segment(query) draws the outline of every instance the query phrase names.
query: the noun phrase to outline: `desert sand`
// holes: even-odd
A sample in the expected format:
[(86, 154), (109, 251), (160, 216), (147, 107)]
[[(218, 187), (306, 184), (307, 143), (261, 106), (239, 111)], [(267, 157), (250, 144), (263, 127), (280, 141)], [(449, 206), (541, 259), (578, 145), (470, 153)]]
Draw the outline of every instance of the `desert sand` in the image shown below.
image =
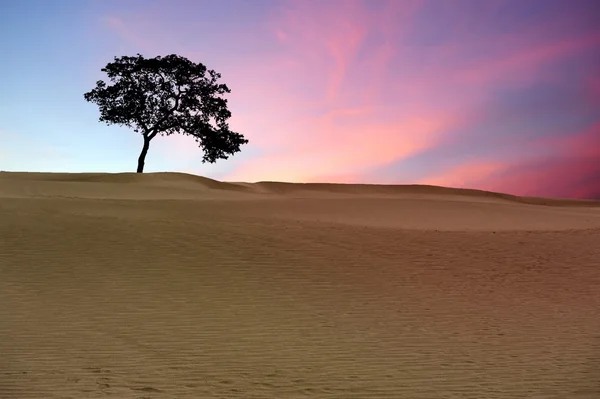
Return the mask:
[(0, 398), (137, 398), (365, 398), (474, 398), (600, 398), (600, 203), (515, 197), (479, 191), (435, 187), (262, 183), (226, 183), (184, 174), (64, 174), (0, 172)]

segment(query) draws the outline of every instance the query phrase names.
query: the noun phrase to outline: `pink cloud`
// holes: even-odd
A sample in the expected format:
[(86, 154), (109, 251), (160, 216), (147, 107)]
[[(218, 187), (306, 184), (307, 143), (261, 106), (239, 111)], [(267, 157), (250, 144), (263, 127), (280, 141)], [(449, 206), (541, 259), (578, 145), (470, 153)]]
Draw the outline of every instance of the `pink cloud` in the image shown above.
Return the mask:
[(310, 120), (306, 120), (289, 135), (290, 140), (286, 145), (276, 149), (272, 154), (263, 156), (259, 159), (248, 160), (239, 168), (226, 176), (226, 180), (322, 181), (322, 176), (347, 176), (351, 173), (359, 173), (367, 168), (393, 162), (400, 158), (410, 156), (435, 144), (446, 129), (456, 123), (455, 116), (448, 114), (433, 115), (425, 110), (422, 116), (416, 116), (401, 118), (386, 124), (372, 122), (370, 118), (345, 116), (343, 123), (335, 113)]
[(593, 103), (598, 104), (599, 108), (600, 106), (600, 76), (592, 76), (588, 81), (588, 88), (590, 99)]
[(600, 195), (600, 126), (599, 122), (577, 134), (551, 138), (541, 140), (538, 144), (554, 150), (552, 154), (541, 157), (535, 157), (512, 163), (505, 161), (476, 160), (460, 165), (449, 171), (424, 179), (419, 183), (455, 187), (475, 188), (521, 195), (556, 197), (589, 198)]
[(591, 157), (598, 156), (600, 160), (600, 122), (597, 122), (588, 128), (577, 134), (545, 139), (546, 142), (551, 146), (558, 149), (563, 153), (570, 154), (582, 157)]
[(467, 67), (463, 70), (459, 71), (456, 77), (460, 82), (470, 84), (479, 84), (489, 82), (497, 83), (501, 80), (513, 80), (531, 81), (539, 77), (541, 68), (549, 63), (558, 61), (579, 52), (589, 50), (600, 45), (600, 32), (587, 36), (567, 39), (556, 42), (552, 41), (501, 56), (497, 56), (491, 59)]
[(327, 44), (335, 65), (332, 74), (333, 75), (327, 89), (327, 102), (335, 101), (338, 96), (340, 89), (346, 78), (348, 68), (354, 59), (361, 43), (364, 39), (365, 29), (347, 24), (345, 24), (343, 31), (337, 36), (332, 38)]
[[(359, 173), (364, 169), (393, 162), (416, 153), (436, 144), (448, 128), (464, 122), (456, 114), (456, 106), (441, 110), (418, 100), (398, 106), (381, 98), (380, 94), (385, 90), (389, 74), (388, 64), (397, 51), (396, 44), (408, 30), (406, 26), (421, 2), (416, 1), (398, 2), (387, 2), (384, 8), (377, 11), (365, 9), (367, 2), (344, 2), (344, 13), (339, 12), (339, 3), (319, 3), (318, 13), (314, 3), (294, 1), (271, 21), (274, 36), (288, 46), (284, 56), (289, 59), (302, 59), (297, 65), (304, 70), (316, 70), (315, 76), (327, 76), (317, 85), (311, 84), (310, 97), (314, 108), (305, 112), (299, 110), (286, 121), (293, 121), (281, 129), (266, 129), (264, 134), (249, 137), (253, 145), (268, 152), (259, 159), (249, 159), (225, 178), (229, 180), (320, 180), (325, 176), (343, 176), (344, 181), (349, 179), (349, 170)], [(365, 39), (377, 32), (382, 39), (366, 49)], [(287, 105), (287, 92), (282, 95), (278, 108), (294, 108)], [(295, 70), (290, 75), (301, 77), (300, 71)], [(359, 50), (364, 56), (358, 57)]]
[(595, 158), (571, 156), (563, 158), (549, 159), (538, 161), (525, 162), (510, 168), (501, 176), (496, 177), (483, 184), (482, 188), (494, 191), (508, 192), (519, 195), (533, 196), (556, 197), (591, 198), (599, 194), (600, 180), (600, 166)]
[(297, 67), (296, 76), (313, 80), (312, 87), (317, 91), (321, 91), (318, 101), (329, 103), (335, 100), (347, 74), (348, 66), (355, 61), (357, 52), (364, 40), (367, 29), (367, 24), (361, 12), (361, 1), (349, 0), (344, 3), (344, 13), (339, 13), (340, 3), (331, 2), (327, 3), (305, 0), (285, 2), (280, 10), (272, 15), (268, 22), (274, 33), (281, 43), (284, 56), (295, 61)]
[[(493, 36), (477, 36), (477, 25), (471, 20), (460, 21), (460, 16), (453, 15), (454, 21), (449, 37), (454, 33), (468, 34), (469, 40), (462, 42), (449, 40), (441, 43), (423, 46), (414, 51), (409, 48), (400, 56), (410, 59), (402, 62), (400, 69), (396, 71), (398, 79), (388, 85), (388, 90), (404, 93), (413, 98), (433, 99), (447, 92), (455, 94), (459, 92), (473, 99), (490, 95), (490, 87), (496, 87), (500, 84), (510, 87), (544, 81), (553, 82), (558, 79), (552, 67), (562, 62), (575, 60), (580, 56), (600, 52), (600, 29), (582, 31), (574, 26), (573, 17), (568, 15), (549, 18), (548, 21), (509, 33), (498, 34)], [(491, 12), (497, 7), (490, 2), (485, 2)], [(415, 57), (419, 59), (419, 64), (410, 60)], [(402, 65), (407, 65), (410, 69), (402, 70)], [(413, 68), (418, 64), (420, 68)]]
[[(483, 38), (473, 37), (466, 42), (446, 41), (436, 45), (413, 46), (414, 20), (421, 1), (396, 1), (376, 2), (353, 0), (343, 1), (294, 0), (279, 3), (253, 33), (228, 31), (226, 51), (216, 52), (196, 40), (176, 40), (177, 52), (218, 70), (231, 88), (232, 128), (245, 134), (250, 141), (247, 150), (259, 154), (240, 161), (234, 171), (224, 177), (228, 180), (251, 180), (324, 181), (335, 178), (350, 182), (364, 176), (364, 171), (386, 165), (452, 141), (451, 132), (460, 127), (472, 127), (486, 121), (478, 112), (493, 93), (489, 90), (499, 83), (506, 85), (556, 78), (548, 67), (593, 50), (600, 45), (600, 34), (570, 32), (557, 41), (556, 31), (567, 22), (550, 21), (546, 26), (536, 25), (524, 31)], [(505, 159), (498, 161), (491, 159), (462, 164), (447, 172), (424, 180), (431, 184), (491, 187), (509, 190), (511, 184), (543, 193), (545, 189), (540, 176), (551, 169), (549, 161), (537, 160), (540, 170), (534, 171), (534, 164), (522, 163), (512, 168)], [(155, 36), (179, 29), (173, 21), (155, 25), (133, 19), (127, 24), (116, 18), (110, 25), (127, 40), (140, 45), (173, 49), (153, 42), (145, 37), (148, 26), (156, 26)], [(202, 157), (189, 139), (173, 136), (160, 152), (165, 158), (188, 159), (190, 164)], [(473, 26), (458, 16), (453, 29), (465, 33)], [(592, 79), (589, 85), (591, 95), (599, 96), (600, 81)], [(553, 153), (564, 146), (549, 143), (542, 144)], [(486, 12), (495, 13), (499, 3), (488, 2)], [(254, 42), (261, 44), (255, 54), (245, 49)], [(180, 35), (184, 37), (202, 37), (201, 26), (194, 35)], [(161, 16), (157, 14), (146, 19), (161, 21)], [(584, 153), (582, 149), (573, 149), (571, 153)], [(199, 165), (198, 174), (207, 170)], [(564, 148), (577, 142), (573, 138)]]
[(474, 183), (483, 181), (498, 172), (505, 170), (507, 166), (505, 162), (501, 161), (476, 160), (466, 163), (460, 164), (449, 170), (431, 177), (422, 179), (417, 183), (422, 184), (461, 188), (473, 188)]
[(372, 3), (361, 0), (318, 1), (314, 0), (293, 0), (281, 3), (281, 7), (270, 15), (267, 23), (274, 35), (281, 43), (281, 56), (289, 60), (294, 60), (298, 68), (293, 73), (294, 80), (305, 78), (304, 87), (308, 84), (313, 90), (312, 101), (322, 105), (335, 104), (348, 99), (348, 95), (365, 99), (373, 88), (384, 81), (387, 74), (387, 66), (393, 55), (397, 54), (396, 46), (407, 32), (411, 18), (421, 4), (421, 0), (383, 1), (377, 3), (378, 9), (372, 9)]

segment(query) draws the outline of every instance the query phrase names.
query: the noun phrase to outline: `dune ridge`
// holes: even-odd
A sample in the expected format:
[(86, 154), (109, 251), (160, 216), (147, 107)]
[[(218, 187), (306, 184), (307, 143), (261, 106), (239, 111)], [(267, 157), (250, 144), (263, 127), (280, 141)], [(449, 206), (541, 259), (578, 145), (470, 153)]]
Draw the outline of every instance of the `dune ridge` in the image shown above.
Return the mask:
[(496, 199), (534, 205), (588, 207), (600, 207), (600, 201), (592, 200), (546, 198), (538, 197), (526, 197), (475, 189), (442, 187), (429, 185), (407, 184), (388, 185), (382, 184), (307, 183), (297, 183), (266, 181), (260, 181), (255, 183), (235, 182), (226, 182), (186, 173), (165, 172), (143, 173), (66, 173), (34, 172), (0, 172), (0, 180), (35, 182), (99, 183), (130, 184), (165, 187), (169, 186), (196, 190), (205, 189), (220, 191), (233, 191), (252, 194), (269, 194), (290, 195), (306, 193), (318, 193), (352, 195), (373, 195), (406, 196), (413, 195), (466, 197)]

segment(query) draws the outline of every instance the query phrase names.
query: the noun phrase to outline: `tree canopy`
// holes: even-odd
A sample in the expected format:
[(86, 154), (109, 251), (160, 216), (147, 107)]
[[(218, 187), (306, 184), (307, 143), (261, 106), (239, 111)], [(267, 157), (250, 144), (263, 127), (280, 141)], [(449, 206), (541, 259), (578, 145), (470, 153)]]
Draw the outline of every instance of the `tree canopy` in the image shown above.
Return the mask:
[(201, 162), (215, 163), (218, 159), (226, 159), (240, 150), (240, 146), (249, 142), (242, 135), (231, 131), (228, 124), (231, 113), (227, 106), (227, 101), (223, 96), (231, 91), (226, 85), (218, 82), (222, 75), (200, 63), (195, 63), (184, 57), (173, 54), (162, 57), (144, 58), (140, 53), (135, 56), (117, 57), (100, 70), (106, 73), (110, 83), (99, 80), (93, 90), (84, 94), (85, 100), (99, 105), (101, 122), (126, 126), (143, 135), (144, 145), (138, 161), (137, 173), (143, 172), (144, 164), (150, 141), (159, 134), (167, 136), (177, 133), (194, 137), (199, 146), (205, 152)]

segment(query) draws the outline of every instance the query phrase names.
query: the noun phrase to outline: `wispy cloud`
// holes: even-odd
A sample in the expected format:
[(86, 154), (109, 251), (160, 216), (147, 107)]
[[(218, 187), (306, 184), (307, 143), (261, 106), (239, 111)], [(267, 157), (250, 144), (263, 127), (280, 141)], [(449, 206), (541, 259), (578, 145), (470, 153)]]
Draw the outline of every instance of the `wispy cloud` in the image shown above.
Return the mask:
[(329, 114), (306, 121), (294, 129), (294, 134), (288, 136), (290, 141), (284, 146), (271, 149), (270, 153), (258, 159), (248, 161), (226, 178), (238, 180), (283, 180), (305, 181), (319, 180), (322, 175), (357, 173), (367, 168), (391, 162), (425, 149), (438, 141), (438, 137), (449, 124), (453, 123), (453, 116), (441, 114), (432, 119), (430, 113), (426, 113), (426, 117), (417, 115), (381, 123), (372, 122), (363, 116), (353, 117), (347, 115), (342, 118)]
[[(292, 0), (278, 2), (256, 13), (246, 3), (244, 29), (224, 29), (218, 49), (214, 51), (213, 24), (196, 21), (190, 14), (210, 11), (204, 4), (187, 9), (180, 3), (165, 14), (165, 4), (144, 10), (142, 19), (114, 14), (107, 20), (109, 28), (137, 46), (164, 53), (172, 49), (222, 72), (224, 80), (234, 90), (229, 100), (233, 113), (231, 127), (244, 133), (251, 141), (241, 154), (211, 170), (215, 175), (228, 180), (352, 181), (396, 182), (391, 171), (385, 181), (377, 171), (402, 167), (407, 161), (417, 165), (435, 154), (434, 164), (422, 173), (412, 173), (413, 181), (426, 181), (442, 185), (476, 186), (524, 194), (583, 195), (591, 190), (570, 187), (552, 190), (539, 181), (565, 168), (587, 175), (584, 151), (573, 147), (576, 138), (568, 132), (586, 130), (599, 118), (600, 84), (596, 75), (600, 67), (600, 30), (591, 15), (592, 1), (577, 0), (570, 3), (530, 1), (527, 6), (505, 1), (483, 1), (443, 2), (431, 0), (382, 1), (350, 0)], [(172, 138), (158, 150), (162, 157), (199, 165), (200, 154), (192, 142), (184, 138)], [(226, 15), (227, 7), (240, 9), (242, 2), (229, 1), (219, 13)], [(550, 138), (569, 142), (551, 146)], [(199, 166), (195, 171), (202, 174), (209, 169)], [(545, 145), (535, 140), (549, 138)]]
[(520, 195), (600, 199), (600, 129), (600, 121), (589, 128), (576, 134), (566, 135), (537, 140), (536, 145), (545, 150), (545, 155), (532, 157), (519, 162), (508, 162), (499, 160), (476, 160), (463, 164), (436, 176), (431, 176), (420, 181), (424, 184), (445, 185), (457, 187), (469, 187)]

